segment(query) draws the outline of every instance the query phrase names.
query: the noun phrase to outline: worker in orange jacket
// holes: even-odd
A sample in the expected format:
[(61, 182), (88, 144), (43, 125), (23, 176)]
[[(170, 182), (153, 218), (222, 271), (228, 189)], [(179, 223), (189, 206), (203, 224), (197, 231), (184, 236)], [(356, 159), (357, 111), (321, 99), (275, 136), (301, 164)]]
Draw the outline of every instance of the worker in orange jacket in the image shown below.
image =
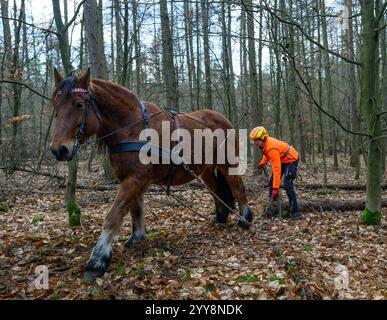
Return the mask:
[(258, 166), (259, 170), (266, 166), (270, 159), (272, 166), (272, 175), (270, 181), (270, 191), (269, 195), (274, 199), (278, 198), (281, 178), (284, 174), (284, 185), (289, 201), (290, 208), (289, 209), (291, 216), (296, 217), (300, 215), (295, 192), (294, 190), (293, 181), (296, 177), (299, 157), (298, 153), (294, 147), (285, 142), (269, 136), (265, 128), (260, 126), (253, 129), (250, 134), (250, 139), (254, 140), (254, 144), (262, 150), (264, 154), (262, 159)]

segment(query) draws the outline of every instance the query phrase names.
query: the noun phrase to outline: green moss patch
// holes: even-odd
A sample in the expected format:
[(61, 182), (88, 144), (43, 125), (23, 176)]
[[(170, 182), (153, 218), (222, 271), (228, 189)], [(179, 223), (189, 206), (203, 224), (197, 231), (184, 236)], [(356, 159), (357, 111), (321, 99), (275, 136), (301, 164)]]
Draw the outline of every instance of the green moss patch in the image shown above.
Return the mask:
[(78, 205), (75, 201), (70, 201), (67, 205), (68, 219), (69, 225), (72, 227), (79, 226), (81, 223), (81, 211)]
[(250, 274), (252, 275), (242, 275), (238, 276), (236, 280), (242, 282), (247, 282), (249, 283), (254, 282), (258, 282), (259, 280), (258, 276), (254, 274)]
[(40, 214), (38, 214), (34, 216), (32, 220), (32, 223), (36, 223), (44, 221), (45, 218), (44, 215)]
[(379, 225), (381, 222), (381, 212), (377, 211), (376, 212), (372, 212), (367, 208), (366, 207), (362, 214), (361, 218), (363, 223), (367, 225)]

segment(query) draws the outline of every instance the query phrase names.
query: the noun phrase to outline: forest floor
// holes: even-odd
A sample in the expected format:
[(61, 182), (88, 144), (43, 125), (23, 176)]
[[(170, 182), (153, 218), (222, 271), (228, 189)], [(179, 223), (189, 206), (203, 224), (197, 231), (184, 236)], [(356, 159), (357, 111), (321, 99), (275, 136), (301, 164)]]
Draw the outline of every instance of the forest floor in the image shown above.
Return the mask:
[[(238, 218), (230, 214), (227, 226), (220, 227), (214, 224), (212, 196), (203, 188), (171, 188), (173, 193), (186, 201), (198, 214), (194, 214), (161, 191), (148, 192), (145, 197), (147, 240), (129, 249), (124, 247), (124, 243), (130, 235), (131, 225), (130, 217), (127, 217), (113, 246), (114, 253), (111, 267), (105, 275), (92, 283), (83, 280), (84, 267), (100, 234), (103, 221), (114, 199), (116, 186), (108, 190), (79, 189), (77, 195), (82, 212), (82, 226), (74, 228), (68, 227), (66, 210), (63, 205), (63, 188), (54, 189), (54, 182), (46, 177), (18, 171), (7, 178), (0, 172), (0, 288), (0, 299), (293, 299), (387, 299), (386, 208), (382, 208), (383, 220), (381, 226), (364, 226), (359, 219), (361, 211), (318, 211), (302, 212), (303, 219), (297, 220), (262, 216), (267, 200), (266, 182), (264, 176), (255, 176), (251, 168), (243, 178), (247, 186), (249, 202), (254, 211), (254, 228), (243, 230), (237, 226)], [(308, 201), (330, 199), (365, 199), (365, 191), (356, 191), (325, 189), (309, 190), (302, 185), (322, 182), (320, 167), (303, 166), (319, 179), (315, 179), (301, 170), (296, 181), (296, 189), (299, 199)], [(102, 169), (95, 165), (89, 174), (85, 163), (81, 163), (78, 183), (92, 187), (103, 186)], [(328, 170), (329, 183), (346, 184), (364, 183), (364, 173), (359, 181), (352, 180), (353, 171), (343, 163), (338, 171)], [(36, 266), (47, 266), (49, 273), (49, 289), (35, 289)], [(66, 164), (59, 164), (59, 174), (66, 175)], [(282, 197), (286, 198), (285, 192), (281, 190)], [(385, 190), (382, 198), (387, 197)]]

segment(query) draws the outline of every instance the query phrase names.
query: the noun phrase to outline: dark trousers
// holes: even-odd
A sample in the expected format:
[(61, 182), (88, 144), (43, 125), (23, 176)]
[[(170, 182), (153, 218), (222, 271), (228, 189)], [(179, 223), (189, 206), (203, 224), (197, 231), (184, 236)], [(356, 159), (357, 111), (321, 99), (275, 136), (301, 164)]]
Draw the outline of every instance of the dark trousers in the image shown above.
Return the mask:
[[(284, 174), (284, 187), (286, 191), (289, 201), (290, 211), (291, 213), (295, 213), (299, 212), (299, 208), (297, 203), (296, 194), (294, 190), (293, 180), (297, 177), (297, 175), (298, 161), (294, 161), (296, 162), (286, 163), (281, 163), (281, 178)], [(273, 175), (271, 175), (270, 182), (270, 188), (269, 197), (270, 197), (272, 193), (272, 189)]]

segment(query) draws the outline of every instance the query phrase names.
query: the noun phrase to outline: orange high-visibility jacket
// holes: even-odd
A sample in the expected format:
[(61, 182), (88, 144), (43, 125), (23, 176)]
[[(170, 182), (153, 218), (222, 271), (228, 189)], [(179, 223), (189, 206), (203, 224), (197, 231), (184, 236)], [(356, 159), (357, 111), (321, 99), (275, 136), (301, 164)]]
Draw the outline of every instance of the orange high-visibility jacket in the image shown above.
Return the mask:
[[(298, 154), (294, 147), (285, 142), (272, 137), (268, 137), (265, 141), (264, 147), (262, 150), (264, 154), (260, 163), (265, 166), (270, 159), (272, 165), (273, 177), (273, 188), (280, 188), (281, 170), (281, 163), (289, 163), (298, 160), (299, 155)], [(289, 147), (291, 148), (285, 157), (285, 155)]]

